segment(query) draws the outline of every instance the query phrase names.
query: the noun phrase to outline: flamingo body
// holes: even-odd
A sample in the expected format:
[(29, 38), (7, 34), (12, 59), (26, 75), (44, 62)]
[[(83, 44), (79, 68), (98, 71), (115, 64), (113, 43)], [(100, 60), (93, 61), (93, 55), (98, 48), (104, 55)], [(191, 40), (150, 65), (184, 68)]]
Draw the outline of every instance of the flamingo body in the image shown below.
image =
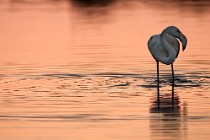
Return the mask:
[[(160, 34), (158, 35), (154, 35), (152, 36), (153, 40), (152, 44), (148, 47), (151, 54), (156, 61), (159, 61), (163, 63), (169, 65), (167, 64), (171, 64), (172, 63), (168, 63), (160, 60), (162, 56), (169, 57), (169, 53), (168, 52), (163, 46), (161, 42), (161, 38)], [(170, 35), (167, 35), (166, 38), (168, 42), (174, 50), (175, 52), (175, 56), (177, 57), (173, 58), (172, 58), (171, 62), (174, 62), (175, 60), (178, 56), (180, 49), (180, 44), (178, 40), (174, 37)]]

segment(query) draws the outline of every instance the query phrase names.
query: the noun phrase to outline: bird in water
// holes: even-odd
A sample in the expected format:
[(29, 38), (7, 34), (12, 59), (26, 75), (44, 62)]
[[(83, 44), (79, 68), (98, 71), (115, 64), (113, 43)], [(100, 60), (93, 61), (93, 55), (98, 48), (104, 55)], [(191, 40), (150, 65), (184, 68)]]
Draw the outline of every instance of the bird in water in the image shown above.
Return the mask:
[(171, 65), (172, 76), (173, 80), (173, 85), (174, 83), (174, 75), (173, 64), (175, 60), (178, 56), (180, 48), (180, 44), (179, 41), (181, 41), (182, 45), (182, 50), (184, 51), (186, 47), (187, 43), (187, 39), (185, 36), (177, 27), (173, 26), (170, 26), (163, 30), (161, 34), (153, 35), (149, 38), (148, 43), (148, 47), (151, 54), (156, 61), (157, 65), (157, 76), (158, 86), (159, 84), (159, 62), (163, 62), (162, 63), (167, 65)]

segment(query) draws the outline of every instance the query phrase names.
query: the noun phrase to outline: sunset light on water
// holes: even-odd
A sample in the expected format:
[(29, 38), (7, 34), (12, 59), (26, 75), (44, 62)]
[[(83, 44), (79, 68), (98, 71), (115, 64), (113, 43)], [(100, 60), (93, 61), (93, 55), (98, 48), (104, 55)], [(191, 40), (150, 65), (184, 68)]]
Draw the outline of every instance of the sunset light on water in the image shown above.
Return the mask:
[[(0, 26), (0, 108), (0, 139), (5, 140), (102, 140), (186, 140), (209, 140), (210, 110), (210, 50), (209, 46), (210, 22), (210, 1), (190, 1), (168, 0), (164, 2), (157, 0), (148, 1), (140, 0), (103, 0), (99, 1), (95, 0), (4, 0), (0, 2), (0, 15), (1, 19)], [(166, 27), (171, 25), (178, 27), (187, 37), (188, 43), (184, 53), (181, 49), (179, 55), (174, 64), (175, 80), (174, 86), (171, 82), (171, 65), (160, 64), (160, 86), (157, 88), (156, 63), (148, 49), (147, 43), (152, 34), (160, 34)], [(157, 95), (158, 89), (160, 94), (159, 99)]]

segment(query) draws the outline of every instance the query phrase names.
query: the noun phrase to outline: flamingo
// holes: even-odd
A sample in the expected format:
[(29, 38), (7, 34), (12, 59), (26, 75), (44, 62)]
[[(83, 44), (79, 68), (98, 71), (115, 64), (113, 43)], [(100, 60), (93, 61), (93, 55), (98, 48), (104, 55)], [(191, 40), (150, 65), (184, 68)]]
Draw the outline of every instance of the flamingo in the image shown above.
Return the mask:
[(158, 87), (159, 85), (159, 62), (162, 62), (163, 64), (170, 65), (171, 63), (171, 69), (172, 73), (173, 83), (174, 85), (174, 73), (173, 64), (175, 60), (178, 56), (180, 48), (180, 44), (178, 40), (178, 39), (181, 41), (182, 45), (182, 50), (184, 51), (186, 47), (187, 43), (187, 39), (185, 36), (177, 27), (173, 26), (170, 26), (163, 30), (161, 34), (153, 35), (149, 38), (148, 43), (148, 47), (151, 54), (156, 61), (157, 65), (157, 75)]

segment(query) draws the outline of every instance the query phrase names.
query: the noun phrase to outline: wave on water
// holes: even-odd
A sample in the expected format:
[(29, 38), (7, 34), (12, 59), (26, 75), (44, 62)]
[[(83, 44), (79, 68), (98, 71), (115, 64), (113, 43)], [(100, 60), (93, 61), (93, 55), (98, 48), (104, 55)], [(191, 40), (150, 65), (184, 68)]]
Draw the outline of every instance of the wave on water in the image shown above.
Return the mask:
[[(4, 85), (10, 84), (17, 85), (17, 90), (21, 91), (22, 87), (38, 87), (33, 90), (40, 91), (46, 91), (46, 86), (53, 89), (66, 90), (89, 90), (87, 91), (103, 89), (105, 90), (108, 89), (125, 89), (136, 90), (139, 88), (146, 88), (148, 89), (157, 87), (157, 79), (155, 73), (147, 73), (143, 74), (133, 73), (105, 72), (107, 73), (89, 73), (85, 74), (77, 73), (49, 73), (41, 74), (17, 75), (1, 76), (0, 82), (1, 80)], [(209, 88), (210, 78), (209, 74), (176, 74), (175, 79), (174, 86), (183, 88), (200, 87), (205, 87)], [(170, 74), (164, 74), (160, 76), (159, 83), (160, 87), (172, 86), (172, 79)], [(34, 83), (31, 85), (25, 84), (27, 83)], [(31, 88), (26, 89), (31, 90)]]
[(78, 122), (85, 121), (113, 121), (130, 120), (140, 120), (149, 118), (146, 116), (128, 115), (123, 115), (115, 116), (103, 114), (71, 114), (67, 115), (42, 115), (44, 116), (36, 115), (2, 115), (0, 116), (0, 120), (17, 120), (34, 121), (62, 121), (73, 122), (80, 121)]
[[(84, 84), (85, 80), (89, 81), (93, 80), (103, 84), (103, 79), (105, 84), (109, 83), (109, 87), (120, 87), (139, 86), (145, 88), (153, 88), (157, 87), (157, 83), (156, 76), (154, 73), (148, 74), (126, 73), (118, 73), (106, 72), (108, 73), (103, 73), (83, 74), (60, 73), (58, 74), (44, 74), (39, 76), (43, 77), (60, 78), (75, 78), (80, 79), (80, 77), (83, 81)], [(202, 74), (177, 74), (175, 77), (174, 86), (177, 87), (193, 87), (208, 86), (210, 82), (210, 77), (207, 73), (206, 75)], [(172, 79), (171, 75), (167, 74), (163, 75), (160, 75), (160, 78), (159, 83), (163, 86), (171, 85), (172, 83)]]

